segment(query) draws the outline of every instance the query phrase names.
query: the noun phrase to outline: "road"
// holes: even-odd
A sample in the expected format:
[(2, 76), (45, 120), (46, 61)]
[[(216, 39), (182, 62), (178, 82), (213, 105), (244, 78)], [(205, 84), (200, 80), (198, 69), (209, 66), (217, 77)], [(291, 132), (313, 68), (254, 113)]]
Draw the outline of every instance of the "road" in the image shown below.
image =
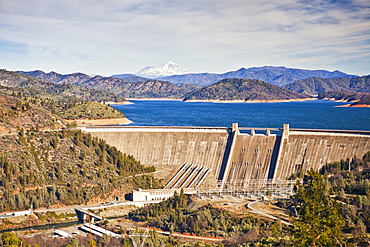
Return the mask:
[(253, 213), (259, 214), (264, 216), (275, 220), (279, 220), (284, 224), (288, 225), (292, 225), (292, 224), (286, 221), (282, 220), (279, 218), (262, 211), (254, 207), (257, 203), (261, 203), (263, 201), (254, 201), (247, 204), (248, 208), (252, 210), (252, 214)]
[(168, 231), (163, 231), (159, 229), (155, 229), (148, 227), (139, 227), (140, 229), (149, 230), (154, 230), (158, 233), (165, 235), (170, 235), (176, 237), (187, 238), (197, 240), (205, 241), (220, 242), (226, 240), (223, 238), (219, 237), (217, 238), (213, 237), (209, 237), (192, 235), (177, 233), (172, 233), (172, 234)]

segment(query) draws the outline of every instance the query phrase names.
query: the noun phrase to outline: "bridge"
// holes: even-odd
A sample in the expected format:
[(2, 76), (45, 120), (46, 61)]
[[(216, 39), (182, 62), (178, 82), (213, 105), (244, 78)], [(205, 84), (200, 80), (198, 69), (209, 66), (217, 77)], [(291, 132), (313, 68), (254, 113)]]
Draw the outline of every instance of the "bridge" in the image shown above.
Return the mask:
[(87, 210), (80, 208), (76, 208), (74, 209), (75, 211), (79, 221), (82, 222), (88, 221), (89, 222), (101, 221), (102, 219), (102, 217)]
[[(182, 173), (189, 169), (187, 178), (179, 175), (182, 179), (177, 179), (177, 186), (174, 181), (169, 181), (168, 188), (185, 186), (194, 187), (195, 183), (189, 186), (201, 169), (209, 172), (203, 183), (221, 182), (221, 187), (231, 186), (254, 180), (284, 180), (292, 174), (313, 169), (317, 170), (327, 163), (354, 157), (362, 157), (370, 148), (370, 131), (327, 130), (311, 129), (290, 129), (288, 123), (281, 128), (248, 128), (240, 127), (235, 122), (231, 128), (197, 127), (135, 127), (125, 126), (103, 127), (83, 127), (82, 130), (89, 133), (93, 136), (103, 139), (109, 144), (114, 146), (124, 153), (132, 155), (144, 165), (168, 165), (175, 171), (180, 169)], [(186, 163), (194, 166), (181, 168)]]

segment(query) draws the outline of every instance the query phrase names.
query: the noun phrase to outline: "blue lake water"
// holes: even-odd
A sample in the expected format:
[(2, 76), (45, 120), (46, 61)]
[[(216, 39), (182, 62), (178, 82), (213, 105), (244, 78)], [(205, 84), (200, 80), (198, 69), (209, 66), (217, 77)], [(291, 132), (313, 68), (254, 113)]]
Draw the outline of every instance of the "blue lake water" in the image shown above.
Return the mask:
[(370, 130), (370, 108), (362, 108), (334, 107), (345, 104), (343, 103), (322, 100), (295, 102), (273, 103), (213, 103), (172, 101), (166, 100), (161, 101), (155, 100), (136, 100), (130, 105), (113, 105), (113, 107), (123, 112), (127, 118), (134, 122), (129, 126), (191, 126), (214, 127), (231, 127), (232, 123), (238, 123), (240, 127), (281, 128), (285, 122), (292, 128), (302, 128), (356, 130)]

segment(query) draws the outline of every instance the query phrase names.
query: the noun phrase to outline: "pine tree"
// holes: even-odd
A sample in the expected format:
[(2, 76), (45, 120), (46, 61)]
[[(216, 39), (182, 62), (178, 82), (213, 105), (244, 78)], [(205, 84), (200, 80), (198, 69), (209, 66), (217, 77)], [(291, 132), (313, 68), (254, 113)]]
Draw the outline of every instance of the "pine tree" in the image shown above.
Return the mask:
[(2, 244), (5, 246), (17, 246), (21, 245), (22, 241), (17, 237), (15, 233), (11, 232), (6, 232), (1, 235)]
[(343, 217), (339, 213), (339, 207), (335, 200), (330, 197), (330, 188), (327, 187), (326, 179), (318, 172), (312, 170), (305, 176), (303, 184), (298, 183), (296, 193), (294, 197), (296, 200), (296, 207), (298, 215), (294, 219), (294, 241), (297, 246), (337, 246), (342, 244), (342, 233), (341, 229), (344, 225)]

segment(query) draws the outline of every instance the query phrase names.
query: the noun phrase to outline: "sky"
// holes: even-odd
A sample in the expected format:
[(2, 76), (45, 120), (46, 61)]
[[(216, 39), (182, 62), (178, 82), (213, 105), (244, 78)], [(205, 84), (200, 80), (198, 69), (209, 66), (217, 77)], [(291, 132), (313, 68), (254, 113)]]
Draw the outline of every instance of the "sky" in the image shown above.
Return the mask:
[(0, 68), (14, 71), (19, 70), (28, 71), (40, 69), (46, 72), (54, 71), (63, 74), (80, 72), (91, 75), (96, 74), (108, 76), (114, 74), (135, 73), (147, 66), (156, 66), (171, 60), (194, 73), (223, 73), (244, 68), (267, 66), (283, 66), (291, 68), (336, 70), (355, 75), (370, 75), (370, 0), (328, 0), (324, 1), (308, 0), (158, 0), (0, 0)]

